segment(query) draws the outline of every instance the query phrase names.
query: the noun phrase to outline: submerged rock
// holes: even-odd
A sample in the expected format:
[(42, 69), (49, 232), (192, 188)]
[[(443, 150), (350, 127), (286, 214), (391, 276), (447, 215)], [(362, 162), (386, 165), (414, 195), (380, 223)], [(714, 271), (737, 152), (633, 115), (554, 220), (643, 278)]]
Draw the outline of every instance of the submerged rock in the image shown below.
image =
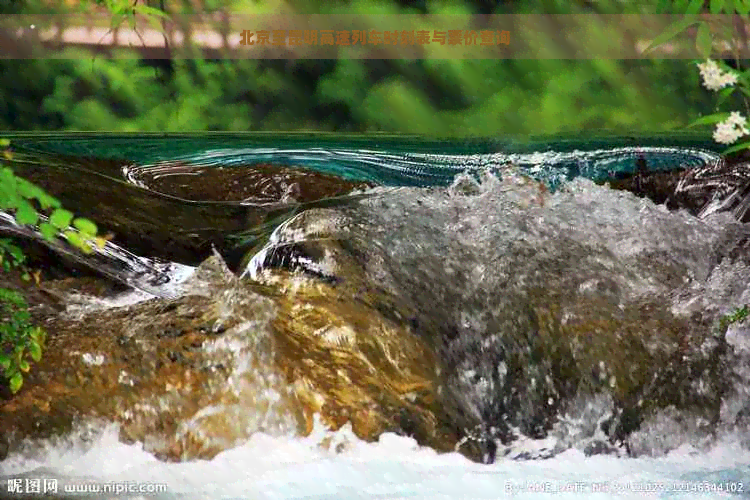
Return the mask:
[(166, 460), (209, 458), (248, 439), (255, 432), (305, 435), (312, 431), (315, 413), (334, 430), (349, 422), (358, 437), (374, 441), (385, 430), (411, 435), (439, 450), (451, 450), (458, 437), (439, 425), (439, 408), (435, 392), (435, 361), (426, 343), (403, 327), (375, 314), (364, 305), (350, 302), (329, 285), (295, 279), (281, 272), (277, 278), (293, 289), (273, 289), (237, 279), (216, 255), (201, 265), (187, 285), (187, 295), (174, 300), (154, 299), (123, 308), (96, 310), (73, 318), (53, 317), (46, 324), (50, 340), (43, 358), (28, 375), (22, 391), (0, 405), (0, 434), (11, 452), (25, 438), (39, 438), (69, 432), (76, 422), (93, 419), (120, 422), (122, 440), (143, 442), (145, 449)]

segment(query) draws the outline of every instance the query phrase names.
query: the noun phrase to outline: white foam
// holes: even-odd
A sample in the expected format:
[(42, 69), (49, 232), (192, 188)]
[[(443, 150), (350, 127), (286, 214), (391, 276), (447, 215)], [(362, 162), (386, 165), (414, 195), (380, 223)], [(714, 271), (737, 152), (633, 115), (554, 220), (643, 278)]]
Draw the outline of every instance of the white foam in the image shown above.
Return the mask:
[[(66, 309), (66, 314), (72, 317), (79, 317), (92, 312), (114, 308), (127, 307), (154, 298), (158, 296), (139, 289), (134, 288), (111, 297), (103, 298), (82, 294), (71, 293), (67, 296)], [(170, 263), (170, 281), (157, 289), (165, 296), (178, 297), (184, 293), (183, 287), (189, 278), (193, 275), (197, 268), (177, 263)]]
[[(168, 494), (193, 499), (249, 498), (260, 499), (478, 499), (517, 498), (541, 498), (554, 494), (554, 498), (578, 498), (583, 492), (587, 498), (684, 498), (738, 498), (725, 493), (672, 492), (666, 491), (675, 481), (694, 488), (743, 482), (744, 493), (750, 486), (750, 451), (740, 448), (730, 436), (707, 452), (697, 453), (694, 449), (682, 447), (663, 457), (631, 459), (608, 456), (585, 457), (580, 451), (570, 450), (547, 460), (521, 461), (502, 459), (491, 465), (474, 464), (457, 453), (439, 454), (431, 449), (421, 447), (412, 439), (387, 433), (382, 435), (377, 443), (366, 443), (356, 438), (348, 426), (336, 433), (328, 433), (318, 424), (309, 438), (273, 437), (258, 432), (243, 445), (219, 454), (214, 459), (177, 463), (159, 462), (139, 445), (128, 445), (118, 442), (116, 426), (110, 426), (89, 446), (67, 444), (50, 447), (34, 459), (13, 454), (0, 465), (0, 473), (7, 479), (15, 477), (56, 476), (64, 483), (78, 480), (155, 482), (167, 484)], [(326, 435), (332, 438), (329, 449), (322, 449), (319, 444)], [(645, 494), (643, 488), (663, 488), (660, 492)]]

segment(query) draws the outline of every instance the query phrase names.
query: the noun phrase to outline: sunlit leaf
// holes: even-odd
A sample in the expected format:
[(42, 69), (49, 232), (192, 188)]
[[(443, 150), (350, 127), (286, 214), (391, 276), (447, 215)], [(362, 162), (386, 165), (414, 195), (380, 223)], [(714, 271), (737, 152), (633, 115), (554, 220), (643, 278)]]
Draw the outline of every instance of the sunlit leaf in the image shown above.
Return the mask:
[(95, 223), (85, 218), (76, 218), (73, 222), (74, 227), (80, 230), (84, 235), (92, 237), (96, 235), (98, 229)]
[(58, 229), (53, 226), (48, 222), (44, 222), (39, 225), (40, 232), (45, 239), (49, 241), (53, 240), (58, 233)]
[(24, 200), (22, 200), (18, 208), (15, 213), (16, 221), (20, 224), (36, 224), (38, 220), (38, 213), (29, 203)]
[(41, 358), (42, 354), (41, 346), (36, 342), (31, 342), (29, 345), (29, 352), (32, 358), (35, 362), (39, 362)]
[(52, 214), (49, 219), (49, 222), (56, 227), (60, 229), (67, 229), (70, 225), (73, 218), (73, 213), (67, 210), (58, 208)]
[(707, 115), (697, 119), (688, 125), (690, 127), (709, 124), (713, 124), (721, 122), (727, 119), (730, 115), (730, 113), (724, 112), (720, 112), (709, 115)]
[(169, 19), (170, 16), (162, 10), (146, 5), (140, 4), (136, 4), (134, 7), (135, 12), (141, 14), (145, 16), (154, 17), (159, 17)]
[(22, 386), (23, 382), (23, 378), (20, 372), (16, 372), (9, 380), (9, 385), (11, 392), (15, 394), (15, 393), (19, 391)]
[(80, 249), (85, 243), (80, 233), (75, 231), (69, 230), (63, 233), (64, 236), (70, 244)]

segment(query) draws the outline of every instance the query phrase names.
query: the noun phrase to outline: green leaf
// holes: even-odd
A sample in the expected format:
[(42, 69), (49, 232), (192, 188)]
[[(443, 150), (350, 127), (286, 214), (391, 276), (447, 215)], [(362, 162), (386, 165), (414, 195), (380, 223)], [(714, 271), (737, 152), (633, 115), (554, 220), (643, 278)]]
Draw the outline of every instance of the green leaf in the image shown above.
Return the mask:
[(34, 327), (31, 331), (29, 335), (29, 336), (33, 342), (37, 342), (41, 345), (44, 341), (44, 331), (39, 327)]
[(26, 359), (22, 359), (19, 363), (19, 368), (22, 372), (27, 373), (30, 369), (30, 365)]
[(124, 14), (113, 12), (112, 19), (111, 17), (110, 27), (113, 29), (118, 28), (122, 23), (122, 22), (125, 18)]
[(16, 221), (20, 224), (36, 224), (38, 220), (38, 214), (36, 210), (26, 201), (22, 200), (15, 214)]
[(58, 229), (53, 226), (48, 222), (44, 222), (39, 225), (40, 232), (45, 239), (49, 241), (53, 240), (58, 233)]
[(154, 17), (147, 17), (147, 20), (150, 26), (156, 31), (163, 34), (165, 33), (164, 28), (164, 26), (160, 23), (158, 19)]
[(142, 4), (138, 4), (134, 6), (135, 12), (143, 15), (149, 17), (159, 17), (169, 19), (170, 16), (162, 10)]
[(719, 96), (717, 100), (717, 107), (721, 106), (736, 90), (736, 87), (732, 86), (731, 87), (727, 87), (719, 91)]
[(0, 354), (0, 366), (3, 370), (7, 370), (9, 367), (11, 363), (11, 359), (8, 355)]
[(724, 7), (725, 1), (726, 0), (711, 0), (709, 10), (712, 15), (717, 15), (722, 13)]
[(19, 391), (22, 386), (23, 382), (23, 378), (21, 372), (17, 372), (9, 379), (9, 384), (11, 392), (15, 394)]
[(747, 0), (734, 0), (734, 9), (740, 14), (747, 17), (750, 13), (750, 2)]
[(32, 341), (29, 346), (29, 352), (32, 358), (35, 362), (39, 362), (41, 360), (42, 352), (40, 344)]
[(63, 234), (69, 243), (79, 249), (86, 253), (90, 253), (93, 251), (90, 246), (86, 243), (81, 234), (75, 231), (68, 230), (63, 233)]
[(43, 209), (54, 208), (59, 208), (61, 205), (60, 201), (48, 194), (42, 191), (42, 192), (38, 194), (37, 199)]
[(709, 59), (712, 51), (712, 47), (713, 41), (709, 26), (707, 23), (701, 23), (698, 28), (696, 39), (696, 47), (699, 53), (703, 59)]
[(119, 14), (125, 11), (129, 6), (129, 2), (121, 0), (112, 0), (108, 2), (108, 7), (112, 14)]
[(97, 233), (97, 227), (95, 223), (85, 218), (76, 218), (73, 222), (74, 227), (78, 229), (85, 235), (90, 237), (94, 237)]
[(31, 335), (32, 339), (33, 339), (40, 343), (40, 345), (43, 345), (46, 339), (46, 333), (42, 328), (37, 326), (33, 328)]
[(49, 195), (41, 188), (23, 178), (17, 178), (18, 188), (18, 193), (22, 196), (28, 199), (36, 199), (40, 202), (41, 208), (46, 209), (52, 207), (59, 207), (61, 202)]
[(11, 143), (10, 139), (4, 138), (0, 138), (0, 147), (6, 147), (10, 146)]
[(15, 245), (7, 243), (9, 244), (1, 245), (5, 252), (7, 252), (16, 262), (20, 263), (25, 260), (25, 256), (20, 248)]
[(725, 72), (732, 73), (736, 73), (736, 70), (731, 67), (723, 60), (715, 60), (714, 62), (718, 65), (720, 69), (721, 69)]
[(688, 127), (691, 127), (700, 125), (713, 124), (721, 122), (727, 119), (730, 115), (730, 113), (724, 112), (720, 112), (709, 115), (707, 115), (697, 119), (688, 125)]
[(36, 197), (39, 192), (42, 191), (39, 187), (25, 179), (20, 177), (17, 178), (18, 188), (19, 194), (26, 198), (32, 199)]
[(723, 151), (724, 155), (728, 154), (747, 149), (750, 149), (750, 141), (746, 141), (746, 142), (733, 146)]
[(49, 222), (54, 226), (62, 230), (67, 229), (70, 225), (73, 218), (73, 213), (67, 210), (63, 209), (56, 209), (49, 218)]
[(654, 38), (648, 48), (644, 51), (644, 55), (650, 52), (656, 48), (671, 40), (679, 34), (685, 31), (689, 27), (694, 25), (701, 21), (694, 16), (684, 16), (667, 27), (663, 33)]
[(704, 0), (691, 0), (691, 1), (687, 8), (685, 12), (687, 14), (698, 14), (700, 13), (702, 8), (703, 8)]

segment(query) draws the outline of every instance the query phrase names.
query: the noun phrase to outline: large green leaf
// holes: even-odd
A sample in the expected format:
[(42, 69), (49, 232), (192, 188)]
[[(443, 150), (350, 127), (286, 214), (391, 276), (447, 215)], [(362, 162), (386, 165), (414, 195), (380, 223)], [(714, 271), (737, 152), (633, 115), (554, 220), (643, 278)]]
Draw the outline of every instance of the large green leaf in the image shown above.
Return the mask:
[(727, 119), (731, 114), (727, 112), (720, 112), (709, 115), (704, 116), (695, 120), (688, 125), (690, 127), (709, 124), (713, 124), (721, 122)]
[(712, 51), (713, 40), (708, 23), (703, 22), (699, 24), (696, 39), (696, 48), (703, 59), (709, 59)]
[(684, 31), (689, 27), (701, 22), (696, 16), (685, 16), (680, 18), (667, 27), (664, 32), (659, 35), (655, 38), (644, 52), (646, 54), (652, 51), (656, 48), (671, 40)]

